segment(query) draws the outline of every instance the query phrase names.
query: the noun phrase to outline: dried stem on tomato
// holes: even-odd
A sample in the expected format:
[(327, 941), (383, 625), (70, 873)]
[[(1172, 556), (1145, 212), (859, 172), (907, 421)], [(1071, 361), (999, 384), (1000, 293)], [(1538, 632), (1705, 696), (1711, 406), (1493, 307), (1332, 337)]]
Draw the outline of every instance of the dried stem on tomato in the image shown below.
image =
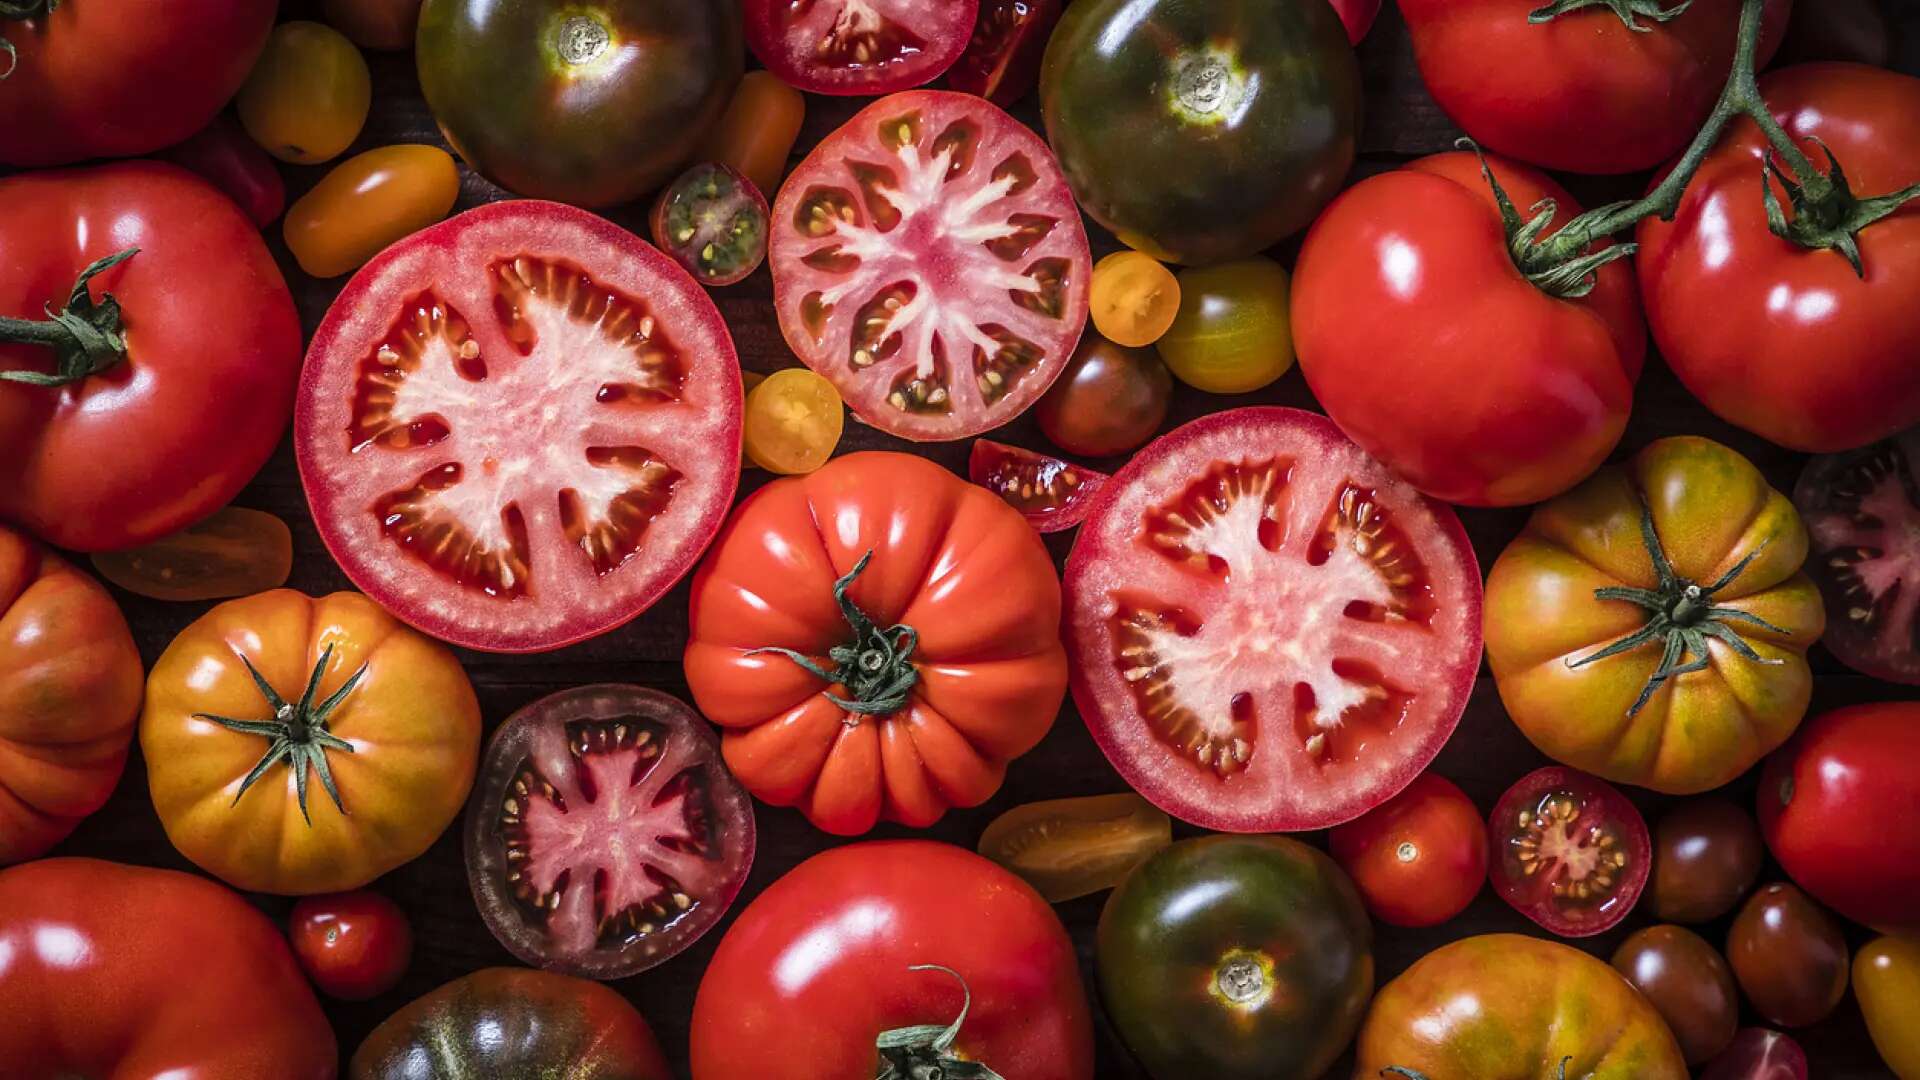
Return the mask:
[(922, 1080), (929, 1077), (938, 1080), (1005, 1080), (985, 1063), (957, 1058), (950, 1053), (971, 1007), (970, 989), (962, 975), (950, 968), (935, 964), (911, 965), (908, 970), (914, 972), (937, 971), (952, 977), (963, 988), (963, 1007), (952, 1022), (946, 1025), (930, 1024), (891, 1029), (881, 1032), (876, 1041), (881, 1060), (876, 1080)]
[(243, 779), (233, 800), (236, 805), (245, 792), (274, 765), (284, 759), (295, 777), (298, 803), (304, 820), (311, 826), (307, 805), (308, 772), (310, 765), (338, 810), (345, 811), (326, 758), (327, 749), (354, 753), (356, 747), (327, 730), (329, 719), (363, 678), (368, 668), (363, 664), (338, 690), (317, 705), (313, 702), (331, 659), (334, 647), (329, 643), (316, 665), (298, 703), (286, 702), (243, 654), (239, 657), (274, 714), (269, 720), (242, 720), (201, 713), (194, 714), (196, 718), (211, 721), (238, 733), (262, 736), (271, 742), (266, 752)]
[(871, 716), (892, 715), (906, 706), (919, 674), (910, 659), (918, 643), (918, 632), (906, 624), (882, 628), (849, 598), (848, 591), (870, 563), (873, 553), (869, 549), (849, 572), (836, 581), (832, 592), (839, 609), (853, 631), (853, 640), (833, 647), (828, 653), (835, 666), (829, 670), (798, 651), (781, 647), (766, 647), (750, 650), (748, 655), (771, 652), (783, 655), (821, 680), (846, 687), (853, 695), (851, 701), (828, 692), (822, 696), (846, 712)]
[[(56, 312), (51, 303), (46, 305), (47, 321), (0, 317), (0, 342), (46, 346), (54, 349), (56, 361), (54, 374), (26, 370), (0, 371), (0, 379), (37, 386), (56, 387), (80, 381), (109, 368), (127, 358), (127, 347), (119, 303), (111, 293), (103, 293), (97, 304), (92, 297), (89, 283), (96, 276), (138, 254), (138, 248), (128, 248), (89, 264), (78, 276), (65, 307)], [(4, 7), (0, 7), (0, 17), (4, 17)]]
[(1683, 13), (1691, 6), (1692, 0), (1686, 0), (1671, 7), (1663, 7), (1664, 0), (1554, 0), (1544, 6), (1529, 13), (1529, 23), (1548, 23), (1560, 15), (1590, 7), (1604, 6), (1613, 12), (1629, 30), (1637, 32), (1650, 32), (1651, 28), (1637, 21), (1641, 16), (1663, 24)]

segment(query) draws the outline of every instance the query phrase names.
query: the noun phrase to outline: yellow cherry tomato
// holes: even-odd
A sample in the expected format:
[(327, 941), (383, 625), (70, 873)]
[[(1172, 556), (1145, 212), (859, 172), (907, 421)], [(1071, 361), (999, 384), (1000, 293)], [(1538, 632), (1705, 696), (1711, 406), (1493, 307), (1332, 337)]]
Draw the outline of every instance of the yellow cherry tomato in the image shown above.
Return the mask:
[(744, 429), (745, 453), (753, 463), (776, 474), (791, 475), (810, 473), (827, 462), (841, 437), (844, 419), (843, 401), (831, 382), (806, 368), (789, 368), (770, 374), (747, 395)]
[(979, 852), (1029, 882), (1048, 902), (1059, 903), (1116, 886), (1138, 863), (1171, 843), (1170, 817), (1134, 793), (1035, 802), (1016, 807), (993, 821), (980, 838)]
[(289, 209), (284, 222), (284, 240), (304, 271), (317, 278), (334, 277), (358, 268), (390, 244), (447, 216), (459, 195), (460, 179), (453, 158), (440, 148), (424, 145), (392, 145), (368, 151), (339, 164)]
[(1899, 1080), (1920, 1080), (1920, 937), (1882, 937), (1861, 948), (1852, 970), (1852, 983), (1873, 1041), (1884, 1062)]
[(709, 130), (694, 159), (716, 161), (730, 166), (751, 179), (769, 201), (773, 200), (806, 115), (803, 94), (764, 70), (754, 70), (744, 75), (719, 123)]
[(1170, 328), (1181, 305), (1181, 283), (1165, 265), (1145, 254), (1129, 250), (1109, 255), (1098, 262), (1091, 277), (1090, 300), (1092, 320), (1101, 334), (1113, 342), (1128, 347), (1142, 347), (1156, 343)]
[(285, 585), (293, 561), (289, 526), (271, 513), (229, 506), (181, 532), (130, 550), (94, 554), (91, 558), (96, 570), (108, 581), (138, 595), (166, 601), (199, 601), (247, 596)]
[(1246, 393), (1265, 387), (1285, 374), (1295, 363), (1289, 312), (1290, 277), (1279, 264), (1263, 256), (1219, 265), (1183, 270), (1178, 277), (1181, 293), (1178, 315), (1156, 346), (1174, 376), (1195, 389), (1218, 394)]
[(276, 158), (296, 164), (319, 164), (333, 159), (346, 150), (358, 136), (366, 120), (371, 102), (371, 84), (368, 66), (358, 49), (341, 33), (318, 22), (296, 21), (277, 26), (235, 101), (240, 119), (252, 138)]

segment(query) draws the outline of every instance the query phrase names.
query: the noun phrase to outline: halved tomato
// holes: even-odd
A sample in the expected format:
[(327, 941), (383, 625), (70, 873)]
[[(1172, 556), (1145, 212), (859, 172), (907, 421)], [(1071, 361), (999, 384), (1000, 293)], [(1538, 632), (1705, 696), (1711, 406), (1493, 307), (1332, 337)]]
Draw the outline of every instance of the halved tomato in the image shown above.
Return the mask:
[(848, 404), (867, 422), (896, 436), (921, 441), (959, 439), (996, 427), (1022, 412), (1048, 388), (1074, 350), (1086, 321), (1091, 261), (1082, 219), (1049, 148), (1036, 134), (982, 98), (948, 91), (919, 91), (887, 97), (865, 108), (819, 145), (788, 178), (776, 202), (769, 255), (781, 332), (805, 364), (836, 383)]
[(742, 173), (720, 162), (702, 162), (691, 167), (658, 194), (650, 220), (653, 242), (704, 285), (729, 286), (749, 276), (765, 261), (769, 208), (759, 188)]
[(1040, 533), (1058, 532), (1079, 525), (1091, 511), (1096, 495), (1111, 478), (1106, 474), (1019, 447), (980, 438), (974, 442), (969, 459), (969, 480), (995, 493), (1021, 513)]
[(947, 74), (947, 83), (952, 89), (984, 97), (1002, 107), (1009, 107), (1036, 89), (1039, 69), (1050, 36), (1061, 15), (1062, 0), (982, 0), (976, 25), (966, 49)]
[(310, 347), (296, 411), (295, 440), (300, 471), (321, 537), (350, 579), (399, 618), (449, 642), (503, 653), (551, 649), (602, 633), (637, 616), (689, 570), (720, 526), (737, 487), (742, 405), (739, 365), (727, 328), (708, 296), (678, 265), (633, 235), (581, 209), (527, 200), (490, 204), (421, 231), (387, 249), (354, 276), (323, 320)]
[(1614, 927), (1632, 910), (1648, 881), (1652, 860), (1649, 833), (1641, 814), (1618, 790), (1599, 778), (1565, 767), (1544, 767), (1522, 778), (1503, 795), (1489, 819), (1492, 882), (1498, 894), (1517, 910), (1548, 931), (1564, 937), (1588, 937)]
[(922, 85), (944, 73), (964, 52), (974, 27), (980, 0), (745, 0), (748, 49), (771, 71), (788, 84), (813, 93), (840, 95), (881, 95)]
[(499, 942), (526, 964), (596, 979), (625, 978), (670, 959), (713, 928), (745, 883), (755, 849), (755, 825), (750, 798), (721, 760), (719, 740), (702, 717), (673, 696), (640, 687), (608, 684), (580, 687), (548, 696), (516, 712), (492, 735), (466, 820), (464, 838), (469, 882), (483, 918)]
[(1794, 488), (1793, 499), (1806, 525), (1813, 549), (1805, 568), (1819, 586), (1829, 614), (1823, 642), (1845, 665), (1873, 677), (1906, 684), (1920, 684), (1920, 429), (1914, 429), (1855, 451), (1813, 458)]
[(1481, 580), (1474, 554), (1453, 510), (1418, 493), (1359, 450), (1326, 417), (1288, 408), (1260, 407), (1221, 412), (1189, 423), (1147, 446), (1114, 478), (1083, 528), (1065, 570), (1066, 630), (1074, 701), (1110, 761), (1132, 786), (1174, 816), (1209, 829), (1255, 832), (1319, 829), (1353, 819), (1394, 796), (1428, 765), (1454, 730), (1471, 690), (1481, 656)]

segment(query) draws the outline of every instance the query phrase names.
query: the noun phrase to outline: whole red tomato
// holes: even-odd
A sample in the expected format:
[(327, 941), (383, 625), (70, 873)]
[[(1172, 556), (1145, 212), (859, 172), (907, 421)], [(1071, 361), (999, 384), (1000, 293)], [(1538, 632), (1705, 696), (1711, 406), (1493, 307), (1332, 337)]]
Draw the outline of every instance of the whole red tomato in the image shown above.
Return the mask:
[[(21, 174), (0, 181), (0, 316), (0, 381), (0, 514), (59, 547), (98, 552), (135, 546), (178, 531), (225, 505), (265, 462), (287, 424), (300, 365), (301, 332), (292, 298), (256, 227), (228, 197), (183, 169), (154, 162), (129, 162), (78, 170)], [(74, 299), (76, 280), (100, 260), (137, 251), (93, 276)], [(48, 319), (48, 305), (70, 321), (64, 328)]]
[(297, 959), (315, 985), (330, 997), (353, 1001), (366, 1000), (393, 989), (407, 969), (412, 956), (413, 937), (410, 923), (398, 905), (383, 895), (365, 889), (303, 898), (295, 905), (290, 917), (289, 936)]
[(1458, 786), (1439, 774), (1427, 771), (1392, 799), (1354, 821), (1335, 827), (1329, 836), (1331, 854), (1353, 878), (1371, 915), (1393, 926), (1422, 927), (1439, 925), (1457, 916), (1473, 901), (1486, 881), (1489, 847), (1487, 829), (1480, 811)]
[[(1671, 222), (1650, 216), (1639, 227), (1638, 272), (1650, 326), (1659, 349), (1680, 379), (1716, 414), (1773, 442), (1798, 450), (1827, 453), (1866, 445), (1920, 423), (1920, 219), (1920, 200), (1857, 232), (1863, 275), (1838, 251), (1807, 249), (1771, 233), (1761, 187), (1767, 184), (1784, 209), (1790, 202), (1778, 179), (1765, 179), (1766, 141), (1755, 124), (1743, 119), (1733, 126), (1694, 176)], [(1759, 84), (1777, 119), (1821, 169), (1827, 166), (1816, 138), (1835, 154), (1855, 197), (1882, 196), (1920, 182), (1920, 79), (1866, 66), (1828, 63), (1792, 67), (1768, 76)]]
[[(1051, 908), (1031, 887), (997, 865), (965, 849), (921, 840), (851, 844), (814, 856), (773, 884), (740, 915), (720, 945), (700, 985), (691, 1023), (692, 1080), (810, 1080), (821, 1077), (862, 1077), (934, 1075), (963, 1058), (1019, 1080), (1090, 1080), (1093, 1074), (1091, 1021), (1072, 944)], [(958, 1038), (940, 1046), (934, 1036), (957, 1022)], [(899, 1042), (883, 1055), (875, 1042), (890, 1031)], [(915, 1039), (900, 1036), (926, 1024)]]

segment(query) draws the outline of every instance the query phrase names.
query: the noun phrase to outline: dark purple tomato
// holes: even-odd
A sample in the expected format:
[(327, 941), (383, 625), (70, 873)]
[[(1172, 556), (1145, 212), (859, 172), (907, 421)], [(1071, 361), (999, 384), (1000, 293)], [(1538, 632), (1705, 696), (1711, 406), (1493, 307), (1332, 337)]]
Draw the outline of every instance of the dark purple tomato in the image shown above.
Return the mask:
[(1732, 911), (1754, 886), (1761, 869), (1764, 851), (1759, 829), (1752, 815), (1737, 804), (1721, 798), (1700, 798), (1679, 803), (1661, 819), (1655, 831), (1651, 897), (1655, 916), (1665, 921), (1687, 924), (1711, 922)]
[(978, 18), (965, 51), (947, 74), (947, 84), (953, 89), (981, 96), (1003, 107), (1010, 107), (1035, 89), (1046, 44), (1061, 14), (1062, 0), (981, 0)]
[(1680, 926), (1660, 925), (1639, 930), (1624, 941), (1612, 956), (1612, 965), (1659, 1011), (1675, 1035), (1689, 1065), (1698, 1066), (1714, 1058), (1733, 1041), (1739, 1019), (1739, 999), (1733, 976), (1719, 953), (1702, 937)]
[(1742, 992), (1761, 1016), (1783, 1027), (1802, 1027), (1818, 1023), (1832, 1013), (1846, 995), (1849, 973), (1849, 951), (1843, 935), (1835, 919), (1797, 887), (1778, 882), (1760, 889), (1737, 915), (1729, 933), (1726, 954)]
[(1091, 457), (1106, 457), (1132, 452), (1152, 438), (1165, 419), (1172, 391), (1172, 375), (1153, 348), (1130, 348), (1118, 345), (1089, 329), (1053, 385), (1039, 400), (1034, 411), (1045, 436), (1069, 453)]
[(1042, 533), (1058, 532), (1078, 525), (1088, 515), (1097, 494), (1110, 478), (1106, 474), (1026, 449), (986, 439), (976, 439), (969, 457), (969, 481), (997, 494)]
[(1807, 527), (1812, 547), (1805, 567), (1820, 586), (1828, 616), (1823, 642), (1843, 664), (1876, 678), (1908, 684), (1920, 683), (1920, 543), (1920, 428), (1857, 450), (1816, 457), (1808, 465), (1794, 489), (1794, 500)]

